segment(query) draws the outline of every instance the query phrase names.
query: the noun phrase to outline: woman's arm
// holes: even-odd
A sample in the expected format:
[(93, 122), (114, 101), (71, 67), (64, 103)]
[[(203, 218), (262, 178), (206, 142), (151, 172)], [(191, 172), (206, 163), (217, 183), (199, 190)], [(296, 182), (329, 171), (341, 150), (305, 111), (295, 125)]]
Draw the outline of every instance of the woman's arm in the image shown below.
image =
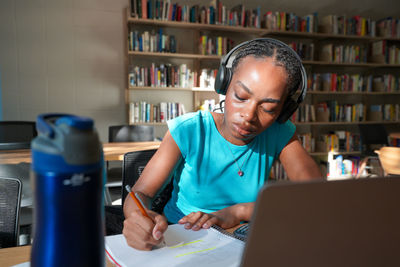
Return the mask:
[(295, 181), (304, 181), (318, 179), (324, 179), (317, 164), (303, 147), (299, 141), (296, 132), (295, 133), (281, 152), (279, 157), (280, 161), (284, 168), (290, 180)]
[[(132, 190), (140, 195), (146, 207), (147, 207), (150, 199), (153, 198), (167, 180), (181, 156), (181, 152), (172, 137), (168, 130), (157, 151), (147, 164), (140, 177), (135, 184)], [(132, 201), (126, 201), (131, 200), (128, 195), (125, 200), (124, 209), (125, 216), (132, 208), (136, 209), (136, 204)]]
[[(150, 199), (155, 196), (168, 178), (181, 156), (180, 151), (173, 138), (168, 130), (159, 148), (147, 164), (140, 177), (132, 189), (134, 192), (139, 194), (146, 207), (147, 207)], [(152, 211), (147, 209), (147, 212), (151, 219), (143, 216), (137, 206), (128, 194), (125, 200), (123, 208), (125, 217), (123, 232), (129, 246), (143, 250), (150, 250), (154, 246), (159, 244), (162, 240), (162, 236), (168, 226), (165, 217)]]

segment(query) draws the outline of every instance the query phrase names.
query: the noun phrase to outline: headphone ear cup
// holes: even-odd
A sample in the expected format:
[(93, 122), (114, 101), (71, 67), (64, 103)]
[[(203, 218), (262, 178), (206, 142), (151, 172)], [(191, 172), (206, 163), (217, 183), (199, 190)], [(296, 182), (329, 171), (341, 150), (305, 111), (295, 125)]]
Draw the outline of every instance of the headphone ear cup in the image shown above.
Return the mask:
[(215, 91), (219, 94), (225, 95), (231, 79), (231, 75), (232, 76), (230, 68), (226, 68), (225, 66), (221, 65), (219, 68), (215, 81), (214, 87)]
[(288, 99), (287, 99), (282, 108), (281, 114), (278, 117), (276, 121), (277, 121), (280, 123), (285, 123), (292, 115), (297, 109), (299, 105), (298, 104), (298, 103), (291, 98), (290, 98)]

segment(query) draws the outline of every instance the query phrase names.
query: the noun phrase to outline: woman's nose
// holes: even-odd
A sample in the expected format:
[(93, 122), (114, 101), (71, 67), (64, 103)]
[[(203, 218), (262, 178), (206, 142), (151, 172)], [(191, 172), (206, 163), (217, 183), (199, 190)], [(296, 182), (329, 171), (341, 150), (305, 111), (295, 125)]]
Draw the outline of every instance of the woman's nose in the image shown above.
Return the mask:
[(241, 115), (245, 120), (250, 122), (255, 120), (257, 115), (257, 105), (256, 105), (252, 103), (248, 103), (248, 104), (244, 106), (242, 110)]

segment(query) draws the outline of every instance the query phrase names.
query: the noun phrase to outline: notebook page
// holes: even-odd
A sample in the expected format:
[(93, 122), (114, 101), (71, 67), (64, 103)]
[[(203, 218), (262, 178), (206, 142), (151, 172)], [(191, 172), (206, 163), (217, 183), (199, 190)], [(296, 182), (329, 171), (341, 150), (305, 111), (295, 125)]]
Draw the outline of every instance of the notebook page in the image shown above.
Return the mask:
[(128, 246), (123, 235), (105, 236), (105, 243), (107, 256), (113, 258), (120, 266), (144, 266), (148, 267), (171, 266), (188, 266), (192, 267), (199, 266), (215, 267), (226, 266), (239, 266), (244, 246), (244, 242), (224, 234), (213, 228), (196, 231), (184, 229), (183, 225), (176, 224), (170, 225), (164, 235), (166, 246), (149, 251), (142, 251), (134, 249)]

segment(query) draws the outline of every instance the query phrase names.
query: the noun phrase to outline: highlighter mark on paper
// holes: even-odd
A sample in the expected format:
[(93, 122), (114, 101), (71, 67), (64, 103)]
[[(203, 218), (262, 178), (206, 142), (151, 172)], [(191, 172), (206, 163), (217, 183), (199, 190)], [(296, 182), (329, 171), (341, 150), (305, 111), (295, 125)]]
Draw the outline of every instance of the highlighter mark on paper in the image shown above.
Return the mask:
[(171, 248), (177, 248), (192, 244), (199, 242), (200, 242), (204, 241), (200, 239), (198, 240), (196, 240), (191, 242), (185, 243), (179, 245), (168, 247)]
[(190, 252), (177, 255), (174, 257), (176, 258), (189, 255), (197, 253), (199, 253), (212, 250), (216, 249), (216, 247), (212, 247), (212, 248), (203, 249), (203, 250), (194, 251)]

